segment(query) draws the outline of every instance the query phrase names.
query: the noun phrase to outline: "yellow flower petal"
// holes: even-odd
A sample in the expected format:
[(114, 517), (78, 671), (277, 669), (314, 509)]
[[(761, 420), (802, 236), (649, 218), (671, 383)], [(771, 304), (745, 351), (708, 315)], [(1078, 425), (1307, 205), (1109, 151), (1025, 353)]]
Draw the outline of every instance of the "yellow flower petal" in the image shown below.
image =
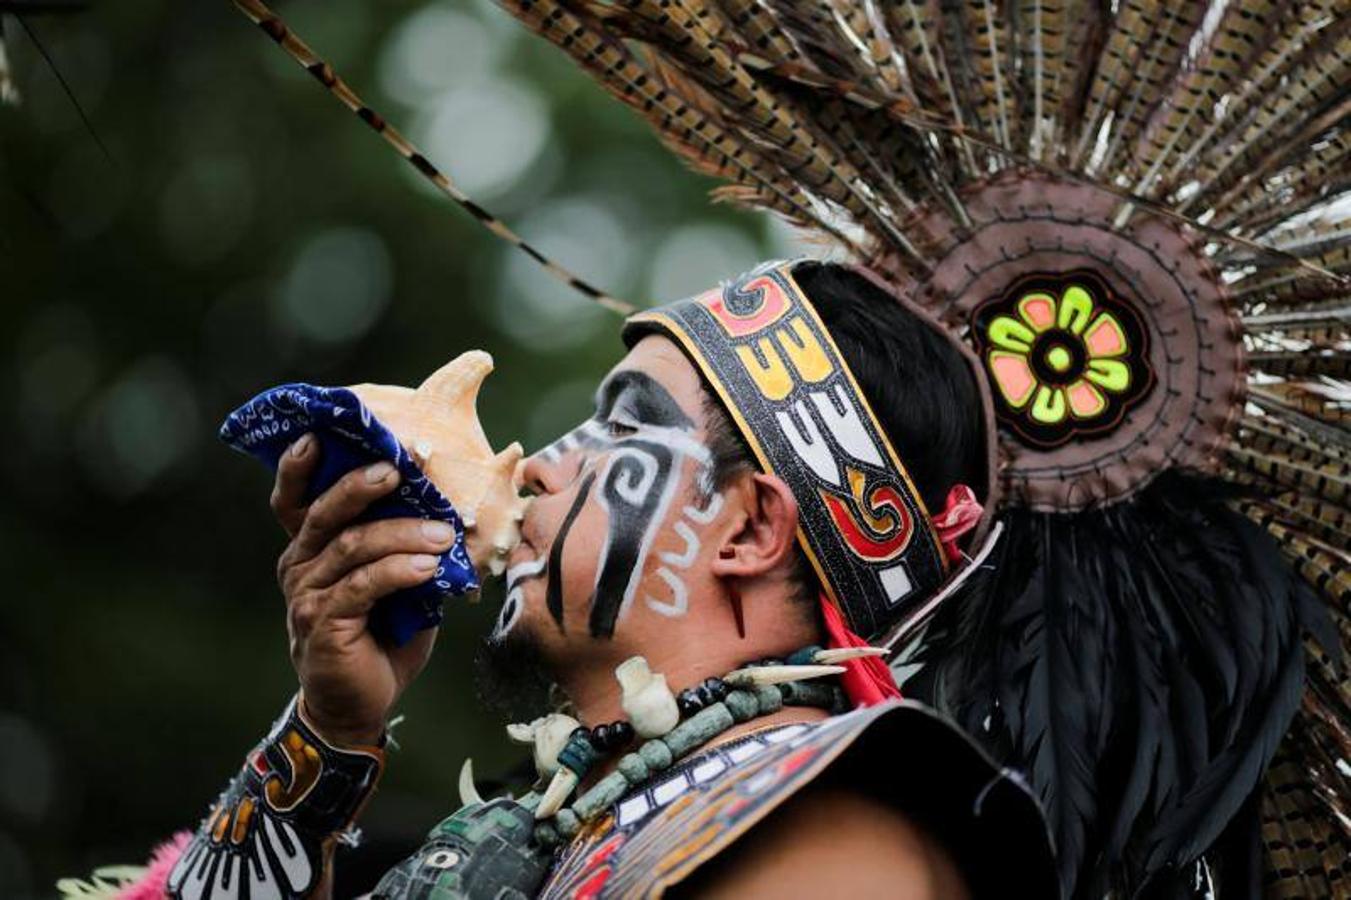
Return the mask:
[(1041, 333), (1054, 325), (1056, 320), (1056, 305), (1055, 300), (1051, 295), (1044, 293), (1034, 293), (1023, 296), (1018, 302), (1017, 308), (1022, 320), (1036, 332)]
[(1089, 356), (1093, 358), (1116, 357), (1125, 354), (1129, 348), (1125, 333), (1115, 316), (1108, 312), (1103, 312), (1094, 321), (1085, 333), (1083, 338)]
[(1107, 390), (1114, 393), (1124, 392), (1130, 385), (1130, 371), (1127, 365), (1119, 360), (1105, 359), (1091, 359), (1084, 377)]
[(1028, 352), (1035, 337), (1034, 332), (1017, 319), (1010, 316), (1003, 315), (995, 318), (988, 327), (988, 334), (992, 343), (1006, 350)]
[(1066, 392), (1071, 412), (1075, 418), (1084, 419), (1091, 418), (1103, 412), (1107, 406), (1106, 399), (1098, 389), (1084, 379), (1080, 379), (1066, 388)]
[(1031, 411), (1031, 415), (1034, 420), (1043, 424), (1055, 424), (1060, 422), (1066, 417), (1066, 399), (1063, 389), (1042, 385), (1038, 389)]
[(1030, 399), (1037, 385), (1037, 381), (1025, 356), (1021, 354), (1004, 351), (991, 351), (988, 358), (988, 363), (995, 384), (1008, 405), (1014, 409), (1022, 409)]
[(1058, 326), (1077, 335), (1082, 334), (1089, 321), (1094, 306), (1092, 296), (1085, 288), (1078, 285), (1072, 285), (1063, 292), (1058, 311)]

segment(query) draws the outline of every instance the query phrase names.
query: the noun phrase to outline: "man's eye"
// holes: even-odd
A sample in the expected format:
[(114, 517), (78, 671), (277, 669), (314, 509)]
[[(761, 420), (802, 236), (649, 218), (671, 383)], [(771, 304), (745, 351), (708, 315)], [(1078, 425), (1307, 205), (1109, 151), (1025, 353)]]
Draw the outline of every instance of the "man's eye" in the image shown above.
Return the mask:
[(636, 427), (623, 421), (611, 420), (607, 420), (605, 424), (606, 431), (608, 436), (615, 439), (623, 438), (634, 435), (637, 431)]

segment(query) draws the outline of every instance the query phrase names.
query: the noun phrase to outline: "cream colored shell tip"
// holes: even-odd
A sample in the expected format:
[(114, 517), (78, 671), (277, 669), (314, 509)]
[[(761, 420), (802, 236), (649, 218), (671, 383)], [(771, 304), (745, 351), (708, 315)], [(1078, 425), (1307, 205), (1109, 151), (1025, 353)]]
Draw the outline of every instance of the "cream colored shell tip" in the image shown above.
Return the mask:
[(522, 447), (514, 442), (498, 453), (494, 453), (483, 432), (476, 410), (476, 399), (483, 381), (494, 367), (489, 353), (470, 349), (433, 373), (416, 389), (399, 386), (368, 384), (355, 385), (351, 388), (381, 423), (390, 429), (440, 491), (449, 498), (465, 524), (469, 555), (480, 574), (500, 575), (505, 569), (508, 556), (520, 540), (520, 525), (528, 500), (519, 496)]

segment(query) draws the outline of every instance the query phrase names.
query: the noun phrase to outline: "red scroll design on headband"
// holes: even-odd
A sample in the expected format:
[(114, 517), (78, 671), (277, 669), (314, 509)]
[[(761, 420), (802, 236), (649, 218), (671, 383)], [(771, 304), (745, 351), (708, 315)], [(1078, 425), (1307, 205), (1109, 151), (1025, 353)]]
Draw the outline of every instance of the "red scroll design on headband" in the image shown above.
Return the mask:
[(700, 299), (732, 338), (742, 337), (760, 331), (781, 318), (791, 305), (782, 287), (771, 278), (762, 276), (731, 287), (725, 291), (721, 288), (706, 292)]
[(833, 521), (851, 550), (862, 559), (872, 562), (883, 562), (897, 558), (908, 545), (913, 531), (914, 523), (901, 495), (894, 485), (884, 482), (867, 489), (865, 474), (849, 466), (848, 477), (851, 490), (850, 503), (830, 492), (822, 491), (821, 496)]

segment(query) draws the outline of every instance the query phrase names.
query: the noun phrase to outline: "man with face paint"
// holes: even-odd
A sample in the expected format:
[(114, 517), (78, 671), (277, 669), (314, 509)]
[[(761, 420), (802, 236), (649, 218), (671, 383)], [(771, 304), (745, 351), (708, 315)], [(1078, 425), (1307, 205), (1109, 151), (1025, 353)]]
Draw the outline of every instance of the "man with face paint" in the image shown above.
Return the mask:
[[(988, 427), (970, 358), (924, 319), (851, 269), (803, 263), (769, 265), (704, 294), (633, 318), (624, 336), (630, 348), (597, 387), (594, 415), (525, 461), (522, 476), (532, 499), (506, 572), (506, 598), (481, 659), (489, 686), (519, 701), (523, 683), (550, 683), (559, 708), (512, 733), (533, 740), (541, 777), (536, 794), (484, 803), (462, 779), (468, 805), (432, 832), (427, 845), (380, 881), (376, 897), (804, 896), (839, 890), (849, 896), (930, 898), (1007, 895), (1006, 872), (1016, 870), (1028, 897), (1057, 892), (1046, 829), (1033, 797), (954, 727), (920, 704), (901, 701), (890, 671), (863, 643), (910, 633), (961, 563), (961, 546), (982, 523), (976, 496), (988, 490)], [(433, 630), (395, 648), (367, 630), (367, 616), (381, 597), (426, 580), (453, 537), (436, 523), (404, 519), (358, 522), (365, 507), (398, 489), (399, 474), (385, 463), (351, 473), (308, 504), (302, 498), (318, 462), (317, 441), (301, 438), (280, 461), (271, 505), (292, 540), (278, 565), (300, 696), (214, 808), (167, 876), (167, 894), (184, 900), (247, 897), (323, 896), (330, 890), (333, 848), (375, 786), (387, 716), (432, 652)], [(888, 360), (879, 341), (904, 353)]]

